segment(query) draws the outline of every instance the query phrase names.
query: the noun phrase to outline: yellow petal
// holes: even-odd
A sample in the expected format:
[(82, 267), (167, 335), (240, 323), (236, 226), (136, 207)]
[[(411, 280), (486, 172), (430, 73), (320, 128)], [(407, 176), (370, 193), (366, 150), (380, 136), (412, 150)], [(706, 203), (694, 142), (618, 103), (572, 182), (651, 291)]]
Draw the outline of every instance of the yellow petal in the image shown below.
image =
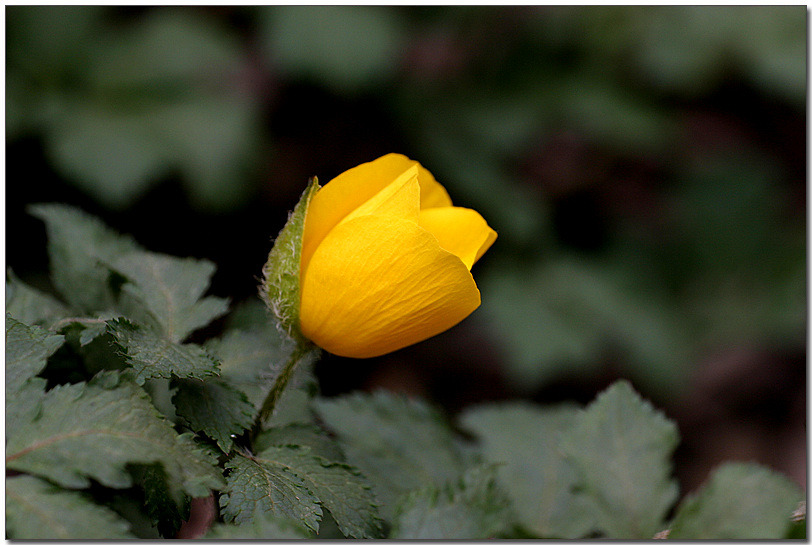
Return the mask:
[(418, 178), (421, 193), (420, 204), (421, 209), (440, 207), (448, 207), (452, 206), (452, 202), (446, 190), (434, 177), (428, 170), (424, 168), (421, 164), (417, 163), (418, 167)]
[(375, 195), (343, 218), (340, 223), (365, 215), (380, 215), (393, 216), (418, 222), (420, 210), (419, 200), (420, 190), (419, 186), (417, 165), (413, 165)]
[(385, 216), (361, 216), (336, 226), (316, 249), (302, 277), (300, 319), (303, 334), (325, 350), (343, 356), (361, 358), (378, 356), (410, 345), (440, 333), (459, 323), (480, 305), (480, 295), (472, 276), (460, 259), (440, 247), (435, 237), (411, 221)]
[(417, 164), (407, 165), (403, 171), (395, 171), (388, 162), (379, 160), (370, 163), (366, 163), (344, 173), (321, 188), (312, 199), (308, 207), (302, 242), (301, 267), (305, 270), (314, 251), (331, 230), (340, 223), (361, 215), (380, 213), (417, 221), (419, 212), (419, 186)]
[(434, 235), (437, 239), (441, 247), (460, 258), (469, 270), (472, 266), (487, 250), (497, 238), (496, 232), (490, 228), (480, 214), (474, 210), (460, 207), (443, 207), (441, 208), (432, 208), (420, 211), (419, 225)]
[(308, 261), (313, 251), (328, 232), (355, 210), (363, 206), (413, 167), (417, 166), (417, 178), (420, 189), (420, 208), (451, 206), (451, 200), (443, 186), (437, 182), (431, 173), (417, 162), (401, 154), (390, 153), (370, 162), (359, 165), (340, 174), (320, 189), (309, 205), (303, 239), (302, 260)]

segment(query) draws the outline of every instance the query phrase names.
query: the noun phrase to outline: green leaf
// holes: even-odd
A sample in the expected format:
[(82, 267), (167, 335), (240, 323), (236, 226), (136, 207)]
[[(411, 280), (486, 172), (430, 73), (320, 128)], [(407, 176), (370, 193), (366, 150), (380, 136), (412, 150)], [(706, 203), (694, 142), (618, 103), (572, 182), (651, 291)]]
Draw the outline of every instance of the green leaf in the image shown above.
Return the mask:
[(306, 486), (330, 512), (342, 533), (347, 537), (362, 538), (376, 538), (381, 536), (381, 522), (374, 504), (374, 498), (367, 482), (352, 466), (338, 462), (332, 462), (311, 453), (308, 447), (270, 447), (259, 453), (255, 460), (265, 467), (277, 467), (287, 470), (300, 477)]
[(84, 311), (104, 310), (112, 307), (115, 301), (113, 293), (108, 282), (109, 270), (104, 264), (139, 248), (132, 238), (118, 234), (106, 226), (98, 219), (70, 206), (54, 204), (41, 204), (29, 207), (30, 213), (45, 222), (48, 235), (48, 250), (50, 261), (51, 276), (55, 287), (66, 301), (72, 306)]
[(574, 539), (586, 537), (594, 523), (582, 498), (572, 492), (576, 480), (576, 474), (557, 447), (563, 433), (570, 428), (575, 420), (576, 408), (567, 406), (540, 407), (521, 402), (478, 406), (468, 409), (460, 417), (461, 426), (479, 438), (484, 459), (497, 465), (497, 480), (512, 500), (520, 523), (529, 531), (541, 537)]
[(283, 391), (280, 398), (276, 404), (273, 413), (270, 418), (265, 421), (264, 428), (269, 429), (277, 428), (293, 424), (301, 424), (305, 425), (314, 423), (315, 419), (314, 414), (311, 409), (311, 403), (314, 398), (314, 394), (313, 390), (306, 390), (301, 387), (296, 387), (295, 383), (291, 385)]
[[(322, 81), (339, 91), (354, 91), (374, 83), (379, 83), (392, 74), (396, 65), (403, 37), (400, 22), (395, 13), (379, 6), (277, 6), (272, 10), (267, 10), (267, 23), (262, 27), (267, 53), (284, 70), (294, 75), (312, 78)], [(301, 35), (308, 35), (307, 45), (302, 46)]]
[(205, 260), (186, 259), (149, 252), (132, 252), (113, 261), (111, 267), (130, 281), (122, 286), (122, 298), (128, 297), (132, 299), (127, 306), (133, 310), (127, 314), (138, 321), (154, 326), (171, 341), (180, 342), (192, 332), (204, 326), (228, 310), (228, 300), (214, 297), (200, 298), (209, 287), (211, 275), (215, 272), (215, 265)]
[(22, 475), (6, 479), (6, 537), (15, 540), (38, 540), (63, 539), (80, 540), (101, 539), (105, 540), (130, 539), (134, 537), (129, 531), (129, 524), (112, 510), (94, 503), (81, 492), (63, 490), (34, 476)]
[(283, 347), (280, 333), (275, 330), (255, 328), (249, 331), (232, 330), (225, 333), (222, 337), (209, 340), (205, 345), (206, 350), (220, 361), (220, 375), (227, 383), (245, 393), (252, 405), (257, 409), (261, 406), (266, 394), (275, 381), (289, 355), (289, 347)]
[(290, 215), (287, 222), (275, 240), (274, 245), (263, 268), (263, 280), (260, 289), (260, 295), (275, 317), (280, 328), (298, 345), (305, 345), (309, 342), (302, 336), (299, 326), (300, 294), (300, 266), (302, 239), (305, 218), (310, 201), (319, 189), (318, 180), (314, 176), (309, 182), (299, 201)]
[(136, 381), (142, 385), (147, 378), (169, 378), (173, 375), (180, 378), (204, 378), (218, 375), (218, 362), (209, 355), (203, 347), (193, 344), (178, 344), (159, 336), (151, 330), (137, 325), (123, 318), (108, 321), (108, 330), (113, 336), (117, 344), (123, 349), (125, 357), (136, 373)]
[(47, 358), (55, 352), (64, 342), (64, 336), (54, 334), (37, 326), (29, 326), (16, 320), (7, 314), (6, 319), (5, 351), (6, 365), (5, 375), (7, 396), (13, 395), (21, 389), (26, 382), (33, 378), (45, 368)]
[(205, 433), (209, 437), (215, 440), (220, 448), (225, 452), (229, 452), (233, 445), (232, 435), (239, 435), (253, 424), (254, 409), (243, 393), (235, 389), (222, 380), (214, 379), (204, 381), (184, 379), (175, 383), (178, 389), (173, 399), (177, 414), (184, 419), (192, 430)]
[(174, 489), (165, 472), (160, 464), (131, 464), (129, 468), (135, 484), (141, 488), (144, 494), (143, 503), (152, 522), (156, 526), (161, 535), (167, 537), (174, 537), (184, 521), (189, 518), (189, 509), (190, 503), (187, 497), (178, 490)]
[(316, 532), (322, 515), (322, 509), (317, 499), (307, 488), (301, 478), (285, 468), (276, 464), (268, 465), (249, 457), (237, 454), (224, 465), (230, 472), (227, 477), (227, 483), (219, 501), (225, 521), (241, 524), (251, 521), (255, 517), (269, 514), (301, 522), (311, 531)]
[(572, 425), (562, 438), (560, 448), (575, 469), (577, 486), (595, 517), (598, 529), (611, 539), (649, 539), (662, 528), (663, 518), (675, 500), (679, 489), (671, 476), (670, 457), (678, 442), (678, 432), (675, 424), (667, 419), (639, 396), (626, 381), (618, 381), (603, 392), (578, 415)]
[(453, 433), (438, 412), (422, 401), (409, 399), (380, 391), (373, 394), (356, 393), (338, 398), (314, 400), (315, 410), (326, 425), (338, 436), (348, 462), (357, 467), (370, 479), (382, 513), (387, 518), (391, 518), (398, 497), (404, 493), (425, 485), (441, 485), (460, 476), (463, 470), (462, 453), (455, 443)]
[(792, 515), (803, 495), (799, 487), (780, 474), (753, 463), (727, 463), (714, 471), (707, 483), (696, 493), (686, 498), (679, 507), (672, 524), (669, 539), (689, 540), (696, 539), (739, 540), (751, 539), (764, 540), (785, 538), (790, 528)]
[(15, 433), (17, 429), (38, 417), (41, 411), (41, 403), (44, 397), (45, 388), (47, 383), (45, 379), (35, 378), (24, 383), (23, 386), (14, 393), (6, 396), (5, 417), (5, 426), (6, 440), (8, 441), (9, 435)]
[(248, 522), (239, 525), (233, 524), (215, 523), (203, 538), (207, 539), (228, 540), (281, 540), (304, 539), (312, 537), (305, 527), (296, 521), (265, 513), (259, 513)]
[(680, 330), (654, 297), (647, 300), (639, 297), (639, 287), (624, 286), (625, 275), (580, 259), (559, 258), (550, 259), (528, 271), (513, 263), (502, 265), (502, 272), (481, 279), (483, 293), (489, 293), (488, 301), (483, 302), (483, 309), (498, 330), (507, 352), (506, 369), (509, 380), (519, 389), (530, 392), (540, 385), (565, 376), (590, 372), (601, 359), (601, 352), (608, 342), (618, 345), (624, 356), (620, 361), (635, 379), (649, 388), (664, 393), (670, 392), (684, 374), (688, 360), (685, 353), (686, 343)]
[(39, 414), (46, 384), (46, 379), (35, 377), (45, 368), (47, 358), (55, 352), (64, 342), (64, 336), (53, 334), (36, 326), (28, 326), (12, 318), (6, 314), (6, 371), (5, 410), (6, 438), (21, 426), (34, 419)]
[(314, 424), (295, 422), (286, 425), (265, 430), (254, 439), (253, 444), (254, 449), (259, 452), (274, 446), (302, 446), (310, 448), (313, 454), (329, 460), (343, 461), (344, 455), (337, 443), (318, 426)]
[[(317, 352), (308, 343), (304, 352), (292, 353), (297, 347), (284, 338), (284, 334), (272, 325), (272, 320), (263, 308), (266, 321), (261, 327), (255, 326), (246, 331), (230, 330), (220, 339), (213, 339), (206, 344), (207, 349), (221, 359), (221, 376), (226, 382), (245, 393), (267, 427), (280, 425), (283, 419), (292, 419), (309, 422), (313, 420), (308, 407), (310, 395), (318, 385), (312, 370)], [(268, 418), (269, 413), (273, 421)]]
[(419, 489), (406, 496), (399, 505), (390, 538), (405, 540), (410, 539), (436, 540), (445, 539), (463, 540), (480, 539), (492, 539), (508, 529), (512, 516), (508, 510), (509, 503), (497, 487), (494, 467), (477, 467), (468, 471), (456, 482), (442, 487), (430, 486)]
[(6, 312), (21, 322), (33, 325), (49, 326), (61, 318), (69, 315), (70, 311), (64, 304), (47, 294), (26, 285), (9, 270), (6, 285)]
[(72, 183), (109, 209), (121, 209), (143, 194), (169, 171), (171, 165), (166, 156), (167, 145), (154, 128), (155, 123), (131, 102), (128, 108), (114, 108), (100, 101), (88, 100), (88, 96), (76, 97), (61, 93), (55, 102), (58, 106), (47, 121), (45, 136), (46, 151), (52, 164)]
[(169, 478), (191, 496), (203, 496), (221, 485), (221, 477), (209, 458), (198, 451), (188, 435), (177, 435), (168, 421), (160, 416), (144, 390), (114, 373), (102, 373), (93, 382), (57, 386), (43, 395), (41, 416), (14, 429), (7, 442), (6, 461), (7, 468), (41, 476), (65, 487), (82, 488), (90, 486), (89, 477), (108, 487), (125, 488), (132, 485), (132, 479), (125, 466), (132, 463), (161, 462)]
[(128, 205), (168, 174), (178, 170), (194, 204), (221, 211), (243, 202), (253, 188), (246, 182), (258, 133), (257, 102), (240, 88), (239, 77), (248, 62), (238, 42), (228, 29), (195, 10), (152, 10), (107, 33), (92, 38), (94, 46), (78, 67), (61, 79), (72, 82), (73, 87), (57, 86), (55, 104), (46, 120), (46, 146), (54, 164), (75, 183), (108, 207), (121, 208)]
[[(202, 93), (160, 110), (160, 128), (164, 134), (176, 139), (174, 160), (183, 174), (183, 181), (192, 205), (212, 211), (231, 210), (245, 204), (256, 188), (250, 183), (253, 167), (261, 153), (256, 150), (257, 135), (261, 127), (258, 123), (257, 106), (253, 98), (232, 89), (232, 92), (207, 95)], [(232, 71), (236, 65), (232, 63), (229, 67)]]
[(67, 319), (70, 323), (77, 324), (83, 328), (79, 336), (79, 340), (80, 346), (85, 346), (91, 343), (98, 337), (104, 334), (108, 331), (108, 321), (121, 317), (121, 314), (116, 312), (103, 312), (98, 314), (96, 318), (80, 319)]

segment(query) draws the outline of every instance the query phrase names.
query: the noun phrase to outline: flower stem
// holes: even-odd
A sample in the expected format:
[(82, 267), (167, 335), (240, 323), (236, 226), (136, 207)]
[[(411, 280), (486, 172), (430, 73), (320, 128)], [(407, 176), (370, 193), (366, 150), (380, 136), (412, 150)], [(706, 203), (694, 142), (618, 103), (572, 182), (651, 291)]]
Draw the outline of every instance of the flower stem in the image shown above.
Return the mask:
[(318, 354), (318, 350), (315, 346), (308, 342), (299, 342), (290, 355), (285, 365), (268, 393), (258, 414), (252, 431), (254, 436), (262, 430), (263, 425), (270, 417), (279, 399), (287, 386), (299, 363), (307, 359)]

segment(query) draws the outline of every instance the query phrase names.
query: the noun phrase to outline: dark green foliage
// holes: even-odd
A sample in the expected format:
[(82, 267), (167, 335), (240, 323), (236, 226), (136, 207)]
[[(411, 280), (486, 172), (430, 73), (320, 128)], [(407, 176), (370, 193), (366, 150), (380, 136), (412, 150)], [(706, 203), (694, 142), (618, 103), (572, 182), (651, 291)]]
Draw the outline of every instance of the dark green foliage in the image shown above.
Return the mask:
[(440, 413), (424, 402), (412, 400), (380, 391), (371, 395), (355, 394), (335, 399), (318, 399), (315, 406), (318, 413), (329, 429), (336, 433), (346, 454), (348, 462), (356, 466), (369, 477), (385, 518), (392, 518), (399, 496), (424, 485), (442, 485), (459, 477), (464, 470), (463, 452), (455, 443), (455, 437)]
[(661, 529), (665, 515), (677, 497), (677, 484), (671, 476), (671, 456), (678, 443), (678, 433), (675, 425), (638, 396), (627, 382), (619, 381), (602, 393), (574, 419), (571, 426), (561, 437), (560, 448), (575, 472), (575, 486), (588, 506), (588, 510), (596, 519), (597, 528), (609, 538), (638, 539), (650, 538)]
[(461, 426), (474, 434), (480, 442), (484, 459), (496, 466), (497, 480), (507, 495), (511, 498), (520, 523), (531, 533), (542, 537), (571, 539), (585, 537), (594, 527), (594, 518), (583, 498), (573, 491), (576, 481), (576, 473), (559, 448), (561, 437), (575, 422), (577, 408), (573, 406), (543, 408), (526, 403), (515, 402), (477, 406), (469, 409), (460, 417)]
[(218, 363), (202, 347), (192, 344), (178, 344), (159, 336), (153, 331), (124, 319), (115, 319), (108, 322), (106, 327), (122, 350), (122, 354), (135, 371), (136, 380), (141, 384), (148, 378), (190, 377), (199, 379), (218, 375)]
[[(584, 538), (646, 539), (665, 529), (675, 538), (780, 538), (804, 533), (796, 511), (802, 492), (785, 478), (753, 463), (723, 465), (699, 492), (679, 502), (670, 460), (679, 438), (675, 425), (640, 397), (625, 380), (616, 382), (582, 410), (573, 406), (546, 407), (517, 402), (483, 404), (465, 409), (456, 422), (470, 435), (464, 439), (439, 409), (426, 402), (380, 391), (329, 398), (319, 396), (310, 359), (295, 369), (285, 367), (295, 353), (269, 320), (243, 319), (203, 345), (183, 342), (189, 334), (223, 313), (226, 300), (204, 296), (213, 270), (209, 263), (148, 253), (85, 214), (53, 204), (34, 208), (48, 223), (52, 258), (64, 269), (53, 278), (66, 304), (9, 276), (6, 325), (6, 537), (17, 539), (121, 539), (129, 537), (174, 537), (190, 515), (190, 500), (219, 494), (219, 512), (204, 537), (218, 539), (285, 539), (323, 537), (423, 539)], [(280, 388), (278, 401), (262, 427), (255, 426), (258, 411), (274, 388)], [(83, 288), (70, 296), (64, 289), (68, 282), (82, 282)], [(73, 231), (93, 242), (68, 244)], [(676, 502), (674, 520), (665, 518)]]
[(325, 430), (313, 423), (295, 422), (288, 424), (271, 428), (256, 437), (253, 444), (256, 451), (261, 451), (269, 447), (295, 445), (308, 447), (314, 454), (329, 460), (343, 460), (344, 455), (334, 439), (329, 436)]
[(317, 532), (322, 510), (317, 498), (305, 485), (303, 479), (282, 465), (265, 463), (261, 460), (238, 454), (226, 463), (225, 467), (229, 471), (226, 488), (220, 498), (220, 505), (225, 521), (243, 524), (264, 513), (301, 522), (312, 532)]
[(245, 539), (262, 540), (281, 540), (304, 539), (312, 537), (308, 530), (301, 523), (269, 513), (260, 513), (253, 517), (250, 522), (238, 525), (234, 524), (214, 524), (209, 532), (203, 537), (207, 539), (226, 540), (241, 540)]
[(153, 525), (157, 527), (160, 534), (164, 536), (175, 536), (183, 521), (189, 518), (189, 497), (178, 493), (179, 491), (171, 489), (165, 472), (161, 464), (140, 465), (130, 465), (130, 468), (134, 482), (143, 490), (145, 507)]
[(381, 520), (379, 519), (374, 497), (365, 477), (355, 468), (347, 464), (328, 460), (314, 453), (307, 447), (288, 446), (276, 447), (271, 446), (260, 452), (256, 459), (262, 463), (282, 467), (302, 477), (306, 487), (314, 493), (320, 502), (330, 513), (344, 535), (356, 538), (376, 538), (381, 536)]
[(510, 527), (512, 519), (510, 511), (510, 503), (496, 485), (493, 466), (480, 468), (476, 467), (468, 471), (456, 482), (439, 487), (430, 485), (419, 489), (406, 495), (399, 504), (391, 537), (398, 539), (452, 539), (457, 540), (490, 539), (498, 537)]
[(785, 477), (756, 464), (731, 462), (717, 468), (700, 491), (685, 499), (676, 514), (671, 527), (670, 538), (682, 540), (701, 539), (735, 540), (754, 539), (781, 539), (787, 537), (791, 524), (791, 516), (803, 497), (799, 489)]
[(249, 61), (235, 39), (210, 17), (185, 10), (152, 10), (136, 24), (107, 26), (117, 18), (107, 6), (34, 6), (12, 10), (13, 26), (10, 62), (13, 67), (11, 131), (41, 130), (48, 156), (75, 185), (109, 207), (120, 208), (135, 201), (171, 172), (178, 171), (196, 205), (217, 211), (244, 202), (250, 188), (244, 181), (256, 142), (256, 101), (244, 99), (237, 80)]
[(44, 540), (49, 539), (79, 539), (83, 540), (100, 539), (108, 540), (132, 538), (128, 523), (111, 510), (94, 503), (81, 492), (62, 489), (36, 477), (23, 475), (6, 479), (6, 529), (8, 538)]
[(220, 487), (221, 478), (209, 459), (197, 450), (188, 436), (176, 434), (167, 421), (158, 414), (145, 392), (126, 378), (119, 379), (108, 374), (93, 382), (59, 386), (41, 394), (41, 414), (37, 419), (9, 422), (11, 429), (6, 449), (7, 468), (45, 477), (65, 487), (82, 488), (89, 486), (89, 477), (115, 489), (132, 486), (132, 478), (126, 470), (126, 464), (160, 461), (176, 486), (191, 495), (206, 495), (210, 489)]
[(43, 370), (46, 364), (46, 359), (54, 353), (64, 342), (64, 336), (55, 334), (36, 326), (29, 326), (14, 319), (7, 313), (5, 342), (6, 350), (6, 367), (5, 376), (7, 397), (16, 395), (27, 381), (32, 379)]
[(128, 315), (160, 332), (172, 342), (180, 342), (195, 330), (206, 325), (227, 311), (228, 301), (214, 297), (203, 297), (215, 268), (211, 262), (180, 258), (147, 252), (133, 251), (110, 262), (111, 268), (126, 278), (127, 282), (122, 287), (122, 307), (129, 311)]
[(239, 436), (253, 424), (254, 409), (244, 394), (218, 379), (204, 380), (183, 379), (176, 382), (177, 392), (172, 399), (178, 415), (183, 418), (192, 430), (203, 433), (215, 440), (224, 453), (230, 451), (233, 443), (232, 435)]
[[(380, 394), (321, 398), (310, 363), (297, 368), (261, 431), (247, 432), (292, 353), (265, 312), (227, 314), (228, 300), (206, 294), (211, 279), (222, 297), (253, 289), (268, 242), (309, 175), (327, 176), (391, 150), (407, 153), (433, 171), (459, 205), (475, 207), (499, 233), (499, 240), (473, 271), (482, 295), (482, 308), (418, 367), (442, 377), (435, 401), (466, 398), (470, 378), (495, 353), (506, 386), (485, 385), (494, 398), (542, 392), (561, 381), (588, 387), (614, 376), (626, 377), (670, 412), (688, 378), (711, 368), (706, 355), (725, 350), (797, 354), (801, 385), (807, 333), (806, 166), (807, 10), (802, 6), (296, 6), (9, 6), (6, 12), (6, 129), (8, 148), (8, 260), (25, 282), (6, 272), (7, 538), (172, 537), (187, 514), (190, 495), (211, 493), (227, 464), (269, 453), (262, 472), (286, 463), (300, 478), (302, 504), (320, 507), (319, 538), (344, 535), (643, 538), (667, 529), (672, 537), (805, 538), (805, 516), (795, 514), (799, 489), (776, 474), (752, 465), (723, 465), (695, 495), (679, 499), (670, 470), (675, 427), (629, 388), (618, 384), (585, 409), (491, 402), (465, 409), (455, 422), (467, 433), (464, 438), (427, 402)], [(225, 521), (223, 509), (205, 537), (270, 539), (314, 536), (300, 520), (259, 513), (240, 525)], [(48, 233), (49, 279), (41, 268), (41, 229), (21, 220), (24, 204), (58, 198), (84, 204), (178, 256), (155, 254), (74, 207), (49, 204), (30, 208)], [(750, 389), (761, 385), (775, 401), (804, 406), (771, 389), (786, 377), (766, 358), (764, 381), (743, 364), (742, 406), (761, 410)], [(18, 449), (31, 437), (58, 439), (48, 425), (92, 433), (35, 461)], [(355, 383), (369, 366), (343, 361), (341, 384)], [(338, 479), (351, 502), (336, 504), (324, 490)], [(136, 448), (114, 435), (124, 430), (152, 445)], [(235, 499), (256, 483), (228, 482)], [(394, 356), (400, 369), (412, 369), (406, 353)], [(205, 256), (223, 265), (216, 277), (212, 263), (187, 256)]]
[(40, 325), (47, 326), (68, 315), (68, 308), (54, 297), (28, 286), (20, 280), (9, 269), (6, 285), (6, 313), (11, 315), (21, 322), (33, 325)]
[(48, 234), (48, 252), (50, 260), (52, 282), (66, 302), (80, 311), (96, 311), (110, 309), (116, 299), (108, 279), (110, 274), (106, 264), (120, 256), (140, 248), (131, 237), (119, 235), (107, 227), (98, 219), (70, 206), (51, 204), (31, 206), (30, 213), (45, 222)]

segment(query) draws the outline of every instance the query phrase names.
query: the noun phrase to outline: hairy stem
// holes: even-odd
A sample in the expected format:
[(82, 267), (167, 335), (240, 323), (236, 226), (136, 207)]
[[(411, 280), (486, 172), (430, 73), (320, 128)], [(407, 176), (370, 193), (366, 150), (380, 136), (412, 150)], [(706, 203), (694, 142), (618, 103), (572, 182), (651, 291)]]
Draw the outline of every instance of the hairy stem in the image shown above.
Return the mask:
[(318, 355), (318, 350), (315, 346), (305, 340), (304, 342), (299, 342), (291, 353), (285, 365), (268, 393), (258, 414), (252, 431), (254, 436), (262, 430), (263, 425), (272, 414), (275, 407), (278, 401), (288, 384), (298, 365), (309, 357)]
[(73, 323), (92, 324), (98, 324), (107, 322), (102, 318), (95, 318), (73, 317), (67, 317), (69, 318), (64, 318), (58, 321), (48, 328), (53, 331), (58, 331), (62, 328), (69, 324)]

